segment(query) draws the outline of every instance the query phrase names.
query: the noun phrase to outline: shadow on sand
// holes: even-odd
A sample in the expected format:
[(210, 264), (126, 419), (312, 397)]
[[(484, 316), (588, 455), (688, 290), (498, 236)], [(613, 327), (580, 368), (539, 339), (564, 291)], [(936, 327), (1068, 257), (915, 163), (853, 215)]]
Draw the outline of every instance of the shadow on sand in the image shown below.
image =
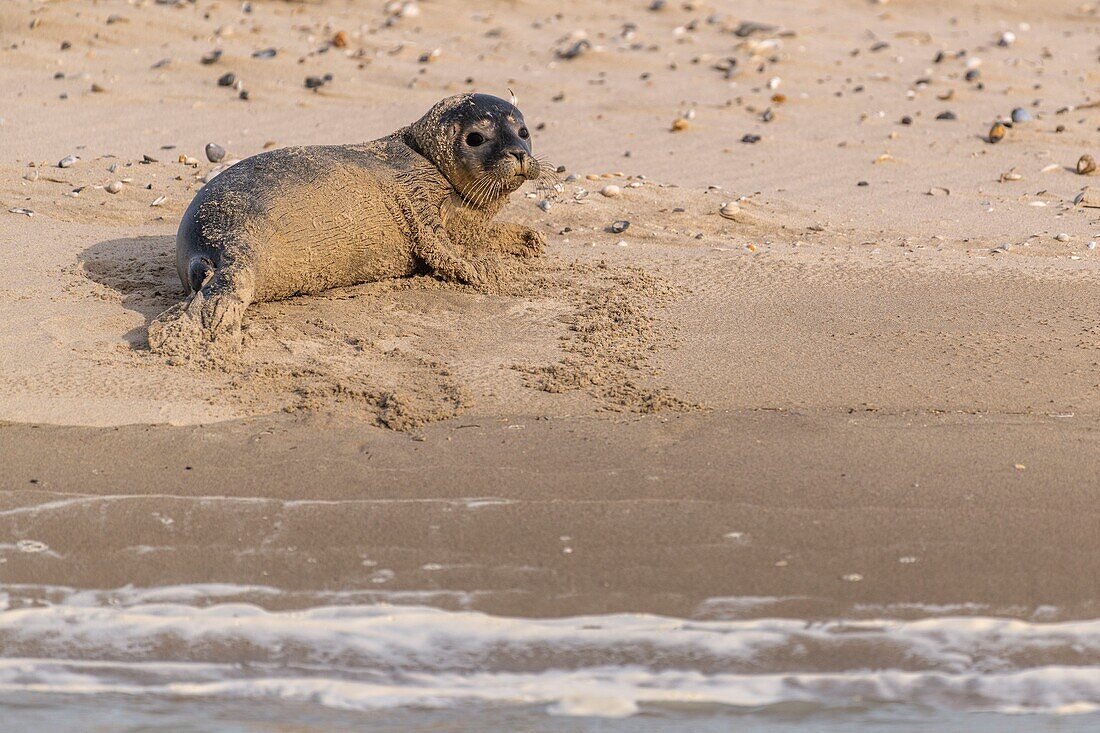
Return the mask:
[(175, 237), (171, 235), (158, 236), (144, 236), (114, 239), (98, 243), (84, 250), (78, 257), (86, 277), (119, 293), (123, 307), (142, 315), (145, 320), (143, 325), (123, 334), (123, 338), (134, 348), (145, 348), (147, 344), (147, 329), (150, 322), (160, 313), (186, 295), (175, 269)]

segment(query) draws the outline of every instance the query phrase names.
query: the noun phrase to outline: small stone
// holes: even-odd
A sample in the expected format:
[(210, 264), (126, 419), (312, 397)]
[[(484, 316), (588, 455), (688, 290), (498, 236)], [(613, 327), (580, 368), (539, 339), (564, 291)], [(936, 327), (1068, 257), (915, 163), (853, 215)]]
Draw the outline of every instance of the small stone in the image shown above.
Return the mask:
[(419, 56), (418, 62), (422, 64), (433, 63), (441, 57), (442, 51), (440, 48), (436, 48)]
[(1091, 241), (1085, 246), (1090, 250), (1095, 250), (1097, 246), (1097, 242), (1095, 241)]
[(1054, 236), (1055, 241), (1064, 242), (1069, 241), (1070, 237), (1067, 233), (1059, 233)]
[(225, 157), (226, 153), (225, 149), (216, 143), (210, 142), (205, 147), (205, 153), (209, 161), (213, 163), (218, 163)]
[(254, 58), (265, 59), (274, 58), (277, 54), (277, 49), (268, 47), (270, 48), (259, 50), (253, 53), (252, 56)]
[(159, 162), (157, 159), (147, 154), (143, 154), (141, 164), (150, 164)]
[(249, 98), (249, 92), (246, 90), (241, 90), (238, 95), (238, 97), (242, 100), (247, 101)]
[(863, 575), (856, 573), (850, 573), (842, 576), (842, 580), (849, 582), (859, 582), (863, 580)]
[(227, 87), (232, 86), (236, 82), (237, 78), (233, 72), (227, 72), (218, 78), (217, 82), (218, 86)]
[(1023, 123), (1032, 121), (1032, 116), (1029, 111), (1021, 107), (1012, 109), (1011, 116), (1013, 123)]
[(619, 186), (615, 185), (606, 185), (600, 191), (601, 195), (610, 198), (616, 198), (621, 196), (621, 190)]
[(942, 187), (931, 187), (927, 193), (927, 195), (934, 196), (946, 196), (950, 194), (949, 189)]
[(105, 186), (105, 190), (109, 193), (116, 194), (122, 190), (123, 186), (122, 182), (117, 180), (109, 183)]
[(745, 144), (756, 144), (761, 140), (761, 136), (756, 134), (746, 134), (741, 138), (741, 142)]
[(1076, 166), (1076, 172), (1081, 175), (1091, 174), (1097, 170), (1097, 164), (1094, 158), (1088, 154), (1083, 154), (1078, 160)]
[(315, 76), (307, 76), (304, 83), (306, 88), (315, 90), (326, 84), (323, 78)]
[(103, 93), (107, 91), (107, 89), (101, 85), (97, 83), (93, 83), (91, 86), (91, 91), (94, 93)]
[(681, 117), (674, 120), (671, 125), (671, 131), (676, 132), (685, 130), (689, 128), (689, 123), (687, 119)]
[(542, 199), (537, 204), (540, 209), (545, 212), (549, 213), (552, 207), (552, 202), (547, 199)]
[(995, 144), (1002, 140), (1005, 136), (1007, 131), (1004, 125), (999, 122), (997, 122), (992, 125), (988, 134), (988, 140), (990, 143)]
[(338, 48), (346, 48), (349, 44), (349, 35), (344, 31), (339, 31), (332, 37), (332, 45)]
[(1001, 35), (997, 42), (997, 45), (1003, 47), (1010, 47), (1016, 40), (1016, 34), (1010, 31), (1004, 31)]
[(901, 118), (900, 124), (908, 126), (912, 125), (913, 121), (911, 116), (906, 115)]
[(629, 221), (625, 220), (617, 220), (611, 224), (610, 231), (617, 234), (621, 233), (628, 229), (630, 225)]
[(67, 168), (72, 166), (78, 161), (78, 157), (74, 155), (68, 155), (61, 159), (58, 163), (58, 168)]
[(222, 49), (215, 49), (203, 55), (200, 60), (200, 63), (204, 65), (211, 65), (215, 63), (219, 60), (223, 53)]
[(936, 118), (938, 120), (956, 120), (957, 118), (956, 114), (951, 111), (944, 111), (937, 115)]

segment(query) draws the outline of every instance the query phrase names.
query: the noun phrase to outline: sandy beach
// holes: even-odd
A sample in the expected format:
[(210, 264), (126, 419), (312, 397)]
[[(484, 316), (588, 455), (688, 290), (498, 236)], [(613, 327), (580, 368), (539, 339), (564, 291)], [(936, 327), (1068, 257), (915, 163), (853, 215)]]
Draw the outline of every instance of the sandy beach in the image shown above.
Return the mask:
[[(999, 1), (561, 2), (16, 1), (0, 8), (0, 437), (0, 703), (25, 729), (78, 730), (84, 688), (132, 701), (194, 692), (195, 731), (282, 730), (209, 700), (281, 699), (302, 731), (356, 729), (368, 712), (378, 730), (621, 730), (584, 726), (624, 717), (622, 731), (726, 730), (732, 715), (750, 730), (879, 730), (893, 713), (837, 702), (855, 698), (918, 706), (910, 730), (1092, 730), (1100, 704), (1100, 521), (1100, 328), (1097, 324), (1100, 177), (1081, 156), (1100, 156), (1100, 6), (1090, 2)], [(544, 233), (548, 250), (489, 291), (420, 275), (250, 306), (239, 359), (230, 364), (178, 363), (148, 349), (149, 322), (184, 296), (175, 269), (175, 230), (191, 198), (227, 164), (279, 146), (368, 142), (415, 120), (441, 98), (469, 90), (518, 99), (538, 154), (562, 167), (560, 191), (519, 190), (499, 217)], [(379, 633), (405, 639), (404, 618), (454, 634), (432, 651), (555, 638), (560, 658), (537, 645), (498, 656), (439, 658), (407, 670), (380, 652), (339, 646), (383, 608), (396, 614)], [(213, 667), (251, 662), (305, 670), (297, 683), (258, 690)], [(710, 662), (639, 652), (670, 638), (667, 627), (704, 629)], [(112, 732), (191, 719), (168, 702), (101, 727)], [(269, 638), (208, 626), (218, 614), (262, 614)], [(887, 636), (845, 646), (828, 628), (884, 622)], [(785, 646), (739, 658), (725, 640), (777, 634)], [(487, 705), (450, 719), (415, 716), (450, 698)], [(328, 614), (335, 624), (308, 637), (278, 614)], [(479, 685), (501, 695), (477, 697), (464, 686), (479, 674), (534, 676)], [(841, 675), (819, 688), (811, 678), (761, 687), (766, 675)], [(780, 623), (826, 624), (823, 639), (806, 641)], [(972, 674), (1024, 675), (978, 691)], [(590, 627), (607, 631), (606, 644), (581, 642)], [(203, 150), (213, 141), (228, 152), (217, 164)], [(60, 647), (57, 628), (77, 629)]]

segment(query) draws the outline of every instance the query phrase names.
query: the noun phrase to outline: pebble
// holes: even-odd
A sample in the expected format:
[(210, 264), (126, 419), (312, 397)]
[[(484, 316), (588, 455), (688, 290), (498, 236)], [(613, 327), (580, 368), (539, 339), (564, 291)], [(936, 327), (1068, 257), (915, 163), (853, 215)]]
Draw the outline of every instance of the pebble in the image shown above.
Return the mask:
[(1097, 169), (1097, 164), (1094, 158), (1088, 154), (1083, 154), (1078, 160), (1076, 166), (1076, 172), (1081, 175), (1085, 175), (1095, 172)]
[(93, 83), (91, 86), (91, 91), (94, 93), (102, 93), (107, 91), (107, 89), (101, 85), (97, 83)]
[(221, 57), (224, 52), (220, 49), (216, 49), (203, 55), (199, 61), (204, 65), (211, 65), (217, 62)]
[(1011, 118), (1014, 123), (1023, 123), (1032, 121), (1032, 116), (1029, 111), (1021, 107), (1017, 107), (1012, 110), (1011, 114)]
[(630, 225), (629, 221), (625, 220), (617, 220), (612, 223), (610, 227), (611, 232), (616, 234), (621, 233), (628, 229)]
[(218, 78), (217, 83), (220, 86), (224, 87), (228, 87), (233, 85), (237, 79), (236, 75), (232, 72), (227, 72)]
[(994, 144), (997, 143), (1005, 137), (1007, 131), (1004, 125), (999, 122), (997, 122), (992, 125), (988, 134), (988, 138), (989, 142)]
[(254, 52), (252, 55), (253, 58), (267, 59), (275, 57), (277, 54), (277, 50), (271, 47)]
[(997, 45), (1003, 47), (1011, 46), (1016, 40), (1016, 35), (1011, 31), (1004, 31), (998, 40)]
[(123, 186), (122, 182), (117, 180), (109, 183), (105, 186), (105, 190), (109, 193), (116, 194), (122, 190)]
[(689, 123), (687, 119), (681, 117), (674, 120), (671, 125), (671, 131), (676, 132), (685, 130), (689, 128)]
[(315, 90), (326, 84), (323, 78), (315, 76), (307, 76), (304, 82), (304, 86), (308, 89), (313, 89)]
[(552, 207), (552, 202), (547, 199), (542, 199), (537, 204), (540, 209), (545, 212), (549, 213)]
[(346, 31), (339, 31), (332, 37), (332, 45), (338, 48), (344, 48), (348, 46), (349, 42), (349, 37)]
[(66, 168), (70, 167), (76, 163), (78, 159), (78, 157), (74, 155), (68, 155), (61, 159), (58, 164), (58, 167), (62, 168)]
[(1066, 233), (1060, 233), (1056, 235), (1055, 234), (1054, 239), (1060, 242), (1065, 242), (1069, 240), (1070, 236)]
[(957, 118), (956, 114), (951, 111), (944, 111), (937, 115), (936, 118), (938, 120), (956, 120)]
[(756, 134), (746, 134), (741, 138), (741, 142), (747, 144), (755, 144), (761, 140), (761, 136)]
[(1097, 246), (1097, 242), (1095, 241), (1091, 241), (1085, 246), (1090, 250), (1095, 250)]
[(619, 186), (615, 185), (606, 185), (599, 192), (604, 196), (610, 198), (616, 198), (621, 196), (621, 190)]
[(225, 149), (216, 143), (210, 142), (205, 147), (205, 153), (209, 161), (213, 163), (218, 163), (225, 157), (226, 153)]

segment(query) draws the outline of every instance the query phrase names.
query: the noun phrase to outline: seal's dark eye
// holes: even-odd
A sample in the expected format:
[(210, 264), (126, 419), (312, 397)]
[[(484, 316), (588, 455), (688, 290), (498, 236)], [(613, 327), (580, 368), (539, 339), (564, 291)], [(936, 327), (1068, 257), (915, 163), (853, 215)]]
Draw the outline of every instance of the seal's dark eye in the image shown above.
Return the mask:
[(521, 139), (526, 139), (529, 137), (529, 133), (528, 128), (524, 127), (519, 130), (518, 134)]
[(472, 147), (476, 147), (479, 146), (485, 142), (485, 137), (481, 134), (477, 132), (472, 132), (467, 135), (465, 140), (467, 144)]

